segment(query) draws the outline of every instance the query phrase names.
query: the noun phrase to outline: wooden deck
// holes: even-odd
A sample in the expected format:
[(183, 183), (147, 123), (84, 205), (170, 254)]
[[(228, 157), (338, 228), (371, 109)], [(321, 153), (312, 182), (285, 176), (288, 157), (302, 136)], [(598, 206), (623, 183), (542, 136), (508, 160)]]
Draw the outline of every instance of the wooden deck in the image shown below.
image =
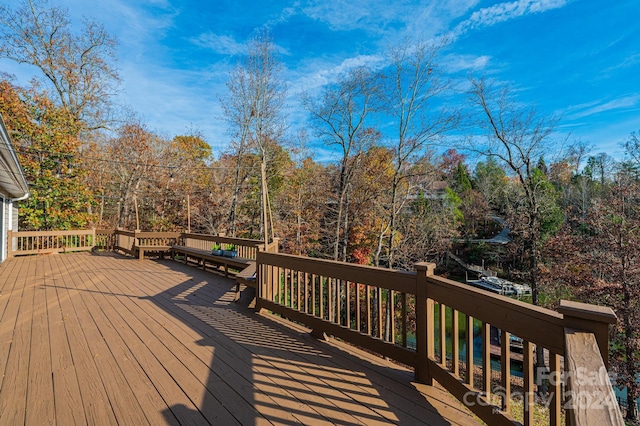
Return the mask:
[(0, 425), (91, 424), (99, 425), (276, 424), (477, 424), (465, 408), (439, 387), (412, 384), (413, 373), (365, 353), (348, 348), (337, 342), (318, 340), (267, 315), (257, 315), (246, 307), (250, 294), (244, 294), (239, 304), (233, 303), (235, 281), (171, 261), (140, 261), (108, 253), (78, 253), (14, 258), (0, 266)]

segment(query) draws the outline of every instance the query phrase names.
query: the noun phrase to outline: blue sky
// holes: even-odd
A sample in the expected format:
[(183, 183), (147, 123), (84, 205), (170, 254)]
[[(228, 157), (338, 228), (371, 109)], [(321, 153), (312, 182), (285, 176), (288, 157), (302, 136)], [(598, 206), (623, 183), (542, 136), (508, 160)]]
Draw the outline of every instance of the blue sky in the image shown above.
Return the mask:
[[(444, 35), (452, 37), (441, 62), (453, 77), (463, 79), (466, 75), (486, 76), (511, 85), (517, 92), (520, 101), (536, 105), (541, 113), (562, 115), (557, 138), (580, 139), (595, 146), (594, 153), (605, 152), (621, 158), (620, 145), (632, 131), (640, 131), (640, 5), (636, 0), (518, 0), (506, 2), (466, 0), (392, 0), (274, 1), (217, 0), (211, 1), (171, 0), (130, 1), (122, 0), (53, 0), (68, 9), (75, 20), (87, 15), (101, 21), (119, 40), (118, 65), (122, 79), (120, 102), (129, 105), (154, 129), (169, 137), (186, 133), (192, 128), (200, 129), (216, 152), (224, 151), (229, 141), (218, 99), (225, 94), (225, 83), (230, 69), (246, 49), (246, 43), (259, 29), (269, 28), (285, 66), (285, 76), (290, 88), (288, 114), (292, 131), (303, 126), (305, 116), (299, 107), (299, 94), (303, 91), (316, 92), (350, 66), (366, 64), (380, 66), (386, 48), (408, 38), (427, 40)], [(27, 82), (32, 71), (0, 60), (0, 69), (15, 74), (20, 82)], [(318, 150), (313, 153), (320, 159), (330, 158), (330, 153)]]

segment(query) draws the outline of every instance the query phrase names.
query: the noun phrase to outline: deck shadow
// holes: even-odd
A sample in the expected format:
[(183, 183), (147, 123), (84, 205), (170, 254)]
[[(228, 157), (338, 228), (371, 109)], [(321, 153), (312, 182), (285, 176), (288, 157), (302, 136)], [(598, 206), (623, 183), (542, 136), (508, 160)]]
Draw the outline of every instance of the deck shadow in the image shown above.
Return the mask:
[[(341, 347), (317, 340), (306, 333), (300, 333), (266, 317), (255, 313), (243, 304), (252, 298), (250, 292), (244, 292), (240, 304), (233, 302), (235, 282), (177, 262), (157, 260), (157, 264), (173, 272), (183, 273), (191, 278), (148, 298), (158, 306), (201, 335), (198, 345), (211, 348), (212, 353), (206, 385), (205, 406), (226, 406), (215, 396), (223, 389), (234, 394), (238, 407), (226, 407), (239, 423), (258, 424), (266, 422), (312, 424), (324, 423), (357, 424), (385, 423), (394, 424), (451, 424), (450, 420), (460, 416), (461, 423), (467, 423), (468, 414), (447, 404), (453, 402), (435, 392), (435, 406), (411, 384), (413, 374), (400, 367), (396, 368), (385, 362), (374, 363)], [(167, 417), (182, 417), (190, 414), (186, 406), (171, 406)], [(243, 407), (245, 411), (241, 417), (236, 410)]]

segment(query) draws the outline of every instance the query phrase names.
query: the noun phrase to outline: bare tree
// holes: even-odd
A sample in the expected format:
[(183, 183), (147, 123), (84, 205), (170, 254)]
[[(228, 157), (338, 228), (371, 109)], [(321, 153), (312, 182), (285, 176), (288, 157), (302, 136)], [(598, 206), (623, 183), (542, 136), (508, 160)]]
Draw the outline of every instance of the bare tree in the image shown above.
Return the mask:
[(235, 168), (232, 200), (228, 217), (229, 233), (235, 238), (237, 230), (237, 215), (241, 184), (246, 178), (246, 170), (243, 166), (244, 157), (249, 149), (250, 137), (250, 125), (252, 117), (252, 104), (250, 92), (250, 84), (246, 69), (239, 63), (231, 72), (226, 84), (228, 92), (226, 98), (221, 98), (220, 102), (227, 122), (232, 135), (232, 154), (235, 158)]
[(532, 288), (532, 302), (538, 305), (538, 273), (539, 247), (542, 240), (542, 226), (547, 214), (553, 209), (553, 200), (549, 200), (549, 185), (537, 166), (539, 159), (551, 150), (552, 144), (551, 136), (557, 122), (557, 117), (541, 117), (533, 107), (528, 108), (520, 106), (513, 97), (509, 88), (496, 89), (483, 80), (472, 80), (471, 98), (483, 117), (482, 126), (489, 132), (486, 143), (476, 143), (473, 147), (476, 151), (500, 160), (517, 179), (523, 192), (523, 208), (518, 211), (523, 224), (522, 238), (528, 257), (529, 280)]
[(277, 57), (277, 50), (268, 33), (262, 33), (250, 41), (247, 54), (242, 63), (233, 70), (227, 84), (229, 94), (222, 102), (224, 112), (234, 137), (237, 159), (234, 199), (232, 203), (230, 218), (233, 234), (235, 230), (238, 190), (241, 183), (242, 156), (252, 148), (261, 158), (262, 230), (266, 241), (270, 237), (268, 229), (268, 189), (266, 183), (266, 170), (271, 146), (282, 138), (286, 127), (284, 117), (284, 104), (287, 88), (282, 75), (282, 67)]
[(131, 217), (132, 204), (137, 202), (138, 198), (145, 187), (145, 183), (153, 182), (154, 186), (158, 185), (152, 175), (158, 171), (159, 161), (166, 147), (167, 143), (148, 131), (144, 125), (132, 120), (120, 128), (117, 135), (108, 142), (107, 151), (109, 158), (123, 159), (123, 161), (116, 161), (111, 163), (112, 182), (114, 194), (118, 200), (117, 227), (126, 227), (131, 228), (134, 223)]
[[(426, 147), (437, 142), (445, 133), (455, 127), (459, 121), (459, 113), (437, 105), (437, 101), (451, 89), (451, 82), (444, 78), (437, 62), (439, 54), (446, 44), (446, 39), (435, 43), (420, 42), (416, 44), (406, 42), (399, 47), (391, 49), (389, 53), (390, 65), (383, 76), (386, 83), (382, 92), (386, 111), (392, 117), (397, 133), (393, 140), (394, 160), (394, 173), (391, 182), (391, 191), (388, 216), (388, 266), (393, 268), (397, 225), (397, 216), (406, 198), (400, 196), (403, 183), (410, 176), (409, 165), (413, 158), (423, 154)], [(376, 265), (380, 260), (382, 239), (381, 237), (376, 256)]]
[(68, 10), (50, 5), (47, 0), (24, 0), (15, 9), (0, 4), (0, 56), (20, 63), (35, 66), (41, 71), (42, 75), (38, 80), (50, 87), (62, 106), (79, 122), (83, 124), (83, 128), (91, 130), (105, 126), (111, 98), (119, 78), (113, 64), (115, 57), (115, 41), (106, 31), (103, 26), (93, 21), (84, 21), (81, 33), (72, 33)]
[(336, 210), (332, 243), (334, 260), (346, 260), (348, 233), (348, 205), (350, 186), (359, 161), (367, 145), (369, 145), (376, 133), (365, 127), (367, 118), (375, 108), (375, 99), (377, 89), (369, 69), (359, 67), (351, 70), (334, 83), (325, 87), (320, 99), (314, 99), (308, 95), (304, 96), (303, 102), (305, 107), (311, 115), (311, 122), (318, 137), (328, 144), (339, 148), (341, 156), (339, 163), (339, 177), (336, 190)]

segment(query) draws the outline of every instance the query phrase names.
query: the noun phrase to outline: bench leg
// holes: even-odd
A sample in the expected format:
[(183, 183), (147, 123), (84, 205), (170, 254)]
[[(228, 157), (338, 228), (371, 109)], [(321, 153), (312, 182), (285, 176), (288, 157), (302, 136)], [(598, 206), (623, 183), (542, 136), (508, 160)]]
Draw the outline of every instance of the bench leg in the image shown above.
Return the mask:
[(235, 295), (234, 302), (238, 302), (240, 297), (240, 283), (236, 281), (236, 290)]
[(144, 258), (144, 249), (138, 249), (138, 258), (139, 260), (143, 260)]

